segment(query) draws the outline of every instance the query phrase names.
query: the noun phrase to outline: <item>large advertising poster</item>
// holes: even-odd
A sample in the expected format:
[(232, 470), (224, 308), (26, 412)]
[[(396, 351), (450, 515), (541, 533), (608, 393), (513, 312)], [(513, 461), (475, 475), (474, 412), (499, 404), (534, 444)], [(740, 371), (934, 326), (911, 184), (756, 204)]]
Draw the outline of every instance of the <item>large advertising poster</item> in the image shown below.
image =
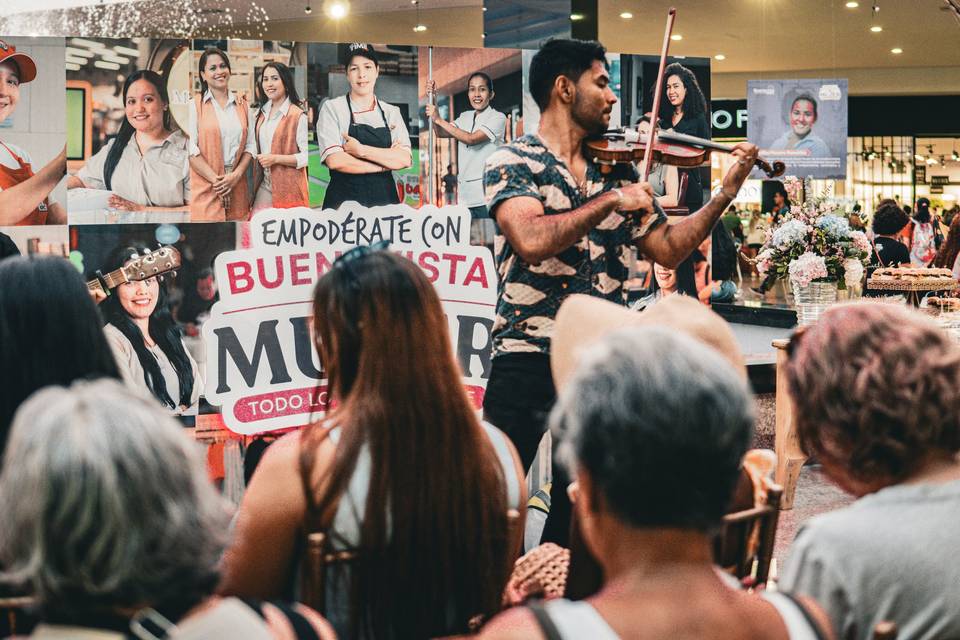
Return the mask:
[(848, 111), (848, 87), (846, 79), (801, 79), (797, 80), (761, 80), (747, 81), (747, 107), (749, 115), (747, 134), (750, 142), (759, 146), (763, 155), (768, 161), (781, 160), (786, 164), (788, 175), (803, 177), (844, 179), (846, 175), (846, 154)]

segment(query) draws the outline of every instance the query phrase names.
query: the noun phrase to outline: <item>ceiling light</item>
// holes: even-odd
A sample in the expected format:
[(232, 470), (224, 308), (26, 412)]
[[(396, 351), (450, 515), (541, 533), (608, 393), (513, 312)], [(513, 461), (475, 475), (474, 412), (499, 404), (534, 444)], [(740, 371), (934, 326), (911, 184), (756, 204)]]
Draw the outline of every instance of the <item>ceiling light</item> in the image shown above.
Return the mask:
[(69, 62), (65, 64), (65, 68), (68, 70), (73, 71), (77, 71), (81, 69), (81, 65), (77, 64), (69, 63)]
[(308, 15), (310, 15), (312, 12), (312, 8), (309, 3), (305, 6), (304, 11), (304, 13)]
[(870, 31), (876, 33), (882, 32), (883, 29), (882, 26), (876, 25), (870, 27)]
[(630, 12), (625, 12), (627, 11), (620, 13), (620, 17), (623, 19), (632, 19), (634, 15)]
[(93, 63), (96, 68), (111, 70), (120, 70), (120, 64), (101, 60), (97, 60)]
[(427, 26), (423, 24), (417, 24), (413, 29), (413, 31), (418, 32), (422, 32), (427, 30)]
[(138, 57), (140, 54), (139, 50), (128, 47), (122, 46), (116, 46), (112, 48), (116, 53), (132, 57)]
[(87, 49), (82, 49), (68, 46), (65, 49), (67, 56), (73, 56), (87, 58), (91, 58), (95, 56), (93, 52)]
[(675, 34), (671, 35), (671, 40), (678, 41), (682, 40), (683, 38), (683, 36), (679, 34)]
[(349, 7), (347, 3), (338, 0), (333, 2), (329, 2), (325, 5), (324, 10), (327, 16), (334, 20), (340, 20), (347, 16), (349, 12)]
[(575, 13), (570, 16), (571, 21), (580, 21), (584, 19), (586, 17), (582, 14), (578, 13)]
[(723, 54), (718, 54), (714, 56), (715, 59), (719, 61), (722, 61), (726, 59), (726, 56)]
[(891, 48), (891, 53), (896, 54), (900, 54), (903, 52), (902, 48), (896, 47), (892, 49)]
[(848, 8), (852, 8), (851, 9), (859, 7), (859, 3), (855, 1), (849, 1), (851, 2), (847, 2), (845, 6)]
[(76, 65), (85, 65), (88, 61), (85, 57), (66, 55), (65, 58), (66, 63)]

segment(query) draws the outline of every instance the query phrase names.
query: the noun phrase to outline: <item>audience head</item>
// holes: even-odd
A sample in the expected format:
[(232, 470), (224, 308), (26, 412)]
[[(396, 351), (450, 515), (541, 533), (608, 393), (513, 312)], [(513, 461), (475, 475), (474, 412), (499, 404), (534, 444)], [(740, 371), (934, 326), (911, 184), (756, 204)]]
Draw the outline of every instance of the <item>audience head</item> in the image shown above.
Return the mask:
[(43, 389), (23, 404), (15, 419), (0, 478), (0, 561), (5, 580), (24, 588), (38, 600), (43, 619), (64, 624), (129, 616), (138, 609), (150, 606), (174, 622), (213, 593), (219, 579), (218, 564), (226, 543), (230, 515), (223, 500), (207, 480), (201, 450), (163, 409), (111, 379)]
[(909, 218), (894, 200), (890, 199), (884, 199), (878, 205), (873, 217), (872, 228), (875, 234), (882, 235), (892, 235), (897, 233), (905, 227), (909, 223)]
[(919, 222), (923, 223), (930, 222), (932, 219), (930, 208), (930, 200), (924, 197), (922, 197), (917, 199), (916, 204), (916, 211), (913, 217)]
[(795, 406), (797, 431), (802, 449), (822, 462), (825, 472), (847, 490), (859, 496), (905, 480), (937, 457), (953, 457), (960, 447), (960, 347), (934, 323), (917, 312), (898, 306), (880, 303), (862, 303), (831, 308), (814, 325), (793, 336), (786, 375)]
[(57, 257), (15, 257), (0, 261), (0, 370), (5, 371), (3, 391), (0, 395), (0, 453), (15, 412), (22, 402), (40, 388), (51, 385), (68, 385), (75, 380), (100, 377), (119, 378), (119, 372), (111, 350), (103, 333), (100, 315), (80, 275), (69, 261)]
[[(562, 440), (560, 457), (575, 468), (581, 483), (581, 497), (576, 508), (609, 515), (626, 527), (644, 529), (681, 529), (705, 532), (720, 523), (740, 474), (739, 465), (751, 439), (753, 422), (752, 399), (745, 380), (722, 354), (692, 337), (661, 326), (627, 327), (604, 337), (582, 352), (581, 358), (567, 384), (560, 389), (558, 401), (551, 416), (551, 428)], [(585, 535), (592, 548), (596, 546), (593, 518), (584, 517)], [(594, 548), (599, 558), (604, 551)]]
[[(350, 483), (360, 450), (368, 446), (377, 480), (371, 484), (360, 535), (365, 551), (352, 569), (351, 616), (372, 637), (430, 637), (450, 633), (450, 624), (465, 632), (468, 618), (497, 611), (509, 571), (510, 559), (503, 475), (464, 389), (461, 371), (454, 357), (446, 319), (437, 292), (421, 268), (409, 260), (386, 250), (386, 243), (351, 250), (340, 257), (318, 283), (314, 295), (314, 336), (332, 399), (339, 403), (329, 415), (332, 422), (343, 427), (336, 460), (317, 501), (319, 513), (334, 507)], [(315, 462), (314, 429), (307, 432), (301, 444), (301, 466), (308, 475)], [(406, 550), (402, 553), (386, 550), (387, 538), (391, 548)]]

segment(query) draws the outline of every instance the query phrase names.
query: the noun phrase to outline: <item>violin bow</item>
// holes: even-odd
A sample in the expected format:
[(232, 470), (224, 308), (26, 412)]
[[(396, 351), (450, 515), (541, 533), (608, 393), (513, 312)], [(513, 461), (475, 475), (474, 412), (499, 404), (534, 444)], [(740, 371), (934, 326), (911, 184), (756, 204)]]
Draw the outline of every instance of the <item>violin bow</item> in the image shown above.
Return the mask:
[(657, 131), (659, 120), (659, 112), (665, 72), (666, 60), (668, 53), (671, 34), (676, 15), (676, 8), (670, 8), (668, 14), (662, 47), (658, 73), (655, 88), (650, 131), (645, 154), (641, 166), (640, 175), (642, 183), (648, 181), (652, 160), (654, 147), (656, 143)]

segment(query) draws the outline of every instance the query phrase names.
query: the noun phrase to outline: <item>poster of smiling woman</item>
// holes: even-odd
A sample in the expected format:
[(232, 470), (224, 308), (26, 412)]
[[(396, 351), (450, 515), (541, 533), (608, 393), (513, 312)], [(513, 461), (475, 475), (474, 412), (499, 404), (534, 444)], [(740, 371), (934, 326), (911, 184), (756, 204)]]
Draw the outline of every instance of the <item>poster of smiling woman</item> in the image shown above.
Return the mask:
[(749, 119), (747, 132), (749, 141), (759, 146), (767, 160), (784, 160), (789, 175), (820, 178), (845, 178), (848, 111), (848, 88), (846, 79), (803, 79), (799, 80), (766, 80), (748, 81), (747, 94)]

